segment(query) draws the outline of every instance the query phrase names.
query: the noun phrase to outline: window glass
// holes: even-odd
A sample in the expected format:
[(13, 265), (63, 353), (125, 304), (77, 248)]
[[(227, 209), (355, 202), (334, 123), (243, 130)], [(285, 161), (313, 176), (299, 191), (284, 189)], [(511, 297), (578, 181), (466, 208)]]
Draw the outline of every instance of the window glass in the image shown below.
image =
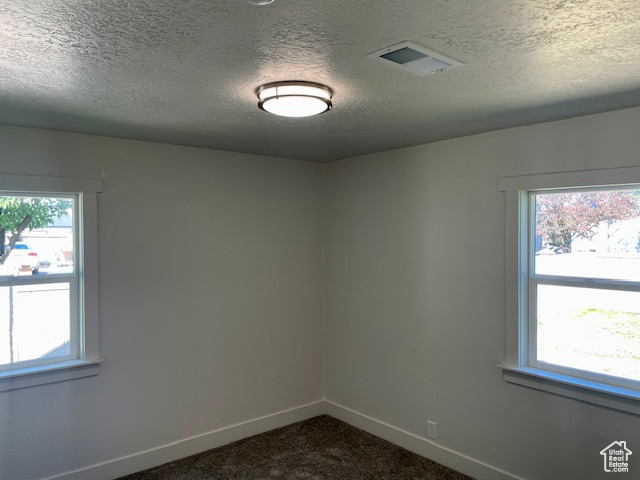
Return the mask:
[(529, 251), (533, 262), (533, 273), (530, 277), (530, 332), (534, 335), (529, 339), (531, 364), (540, 368), (554, 370), (554, 366), (566, 367), (590, 373), (607, 375), (627, 380), (640, 380), (640, 189), (609, 189), (532, 193), (532, 228)]
[(63, 196), (27, 196), (0, 194), (0, 277), (13, 276), (63, 274), (73, 273), (75, 259), (74, 204), (73, 197)]
[(79, 358), (80, 354), (80, 283), (75, 266), (78, 241), (75, 216), (78, 195), (29, 195), (4, 191), (0, 195), (0, 371), (48, 364)]
[(640, 292), (635, 292), (547, 285), (538, 285), (537, 290), (537, 361), (640, 381)]
[(48, 360), (64, 358), (71, 356), (71, 347), (70, 300), (69, 283), (57, 283), (52, 284), (0, 287), (0, 365), (10, 366), (16, 363), (39, 359)]
[(640, 281), (640, 189), (624, 189), (622, 190), (605, 190), (585, 192), (547, 193), (534, 195), (535, 205), (534, 270), (536, 274), (635, 281)]

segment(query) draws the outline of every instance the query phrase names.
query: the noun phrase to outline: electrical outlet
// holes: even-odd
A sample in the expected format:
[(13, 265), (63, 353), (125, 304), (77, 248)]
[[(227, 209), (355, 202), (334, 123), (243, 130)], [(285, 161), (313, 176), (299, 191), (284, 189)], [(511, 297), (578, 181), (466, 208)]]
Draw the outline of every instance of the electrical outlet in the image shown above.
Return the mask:
[(432, 439), (436, 439), (437, 437), (437, 433), (436, 422), (431, 421), (427, 421), (427, 437), (431, 438)]

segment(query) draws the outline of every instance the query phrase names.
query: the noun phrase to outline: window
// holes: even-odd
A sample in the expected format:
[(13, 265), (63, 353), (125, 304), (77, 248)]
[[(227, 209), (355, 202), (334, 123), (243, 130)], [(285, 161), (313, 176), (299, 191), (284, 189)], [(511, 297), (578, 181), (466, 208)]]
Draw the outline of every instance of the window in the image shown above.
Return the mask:
[(0, 175), (0, 391), (94, 375), (99, 372), (97, 297), (97, 192), (102, 191), (102, 180), (92, 179), (5, 175)]
[(507, 356), (503, 367), (507, 381), (640, 414), (640, 168), (621, 169), (502, 178), (499, 187), (507, 193)]

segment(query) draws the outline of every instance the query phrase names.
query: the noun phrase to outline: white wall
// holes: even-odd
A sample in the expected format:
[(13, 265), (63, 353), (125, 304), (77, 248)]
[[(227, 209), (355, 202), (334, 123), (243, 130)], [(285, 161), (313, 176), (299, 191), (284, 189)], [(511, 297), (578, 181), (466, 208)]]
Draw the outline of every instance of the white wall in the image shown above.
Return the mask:
[[(54, 475), (128, 455), (321, 399), (322, 395), (322, 282), (321, 166), (295, 161), (56, 132), (0, 127), (0, 173), (106, 177), (99, 205), (101, 349), (105, 360), (102, 373), (96, 377), (0, 393), (0, 479), (31, 480)], [(598, 452), (613, 440), (626, 440), (633, 451), (640, 452), (640, 418), (505, 383), (495, 365), (504, 359), (504, 195), (497, 190), (500, 176), (608, 167), (640, 165), (640, 108), (479, 135), (337, 162), (325, 166), (324, 226), (326, 395), (331, 401), (423, 437), (427, 418), (438, 422), (439, 444), (528, 479), (601, 479), (602, 460)]]
[[(633, 453), (640, 454), (640, 417), (505, 383), (496, 365), (505, 359), (505, 197), (498, 189), (498, 177), (586, 169), (640, 165), (640, 108), (484, 134), (336, 162), (325, 166), (326, 372), (326, 396), (330, 400), (368, 416), (424, 437), (427, 418), (437, 422), (439, 444), (529, 480), (605, 478), (599, 451), (615, 440), (626, 440)], [(640, 461), (635, 461), (631, 469), (640, 470)]]
[(3, 126), (0, 130), (0, 173), (99, 177), (104, 174), (105, 190), (99, 199), (99, 259), (101, 352), (105, 360), (100, 376), (0, 393), (0, 480), (25, 480), (47, 477), (124, 456), (321, 399), (322, 391), (321, 252), (321, 166), (310, 163), (149, 143)]

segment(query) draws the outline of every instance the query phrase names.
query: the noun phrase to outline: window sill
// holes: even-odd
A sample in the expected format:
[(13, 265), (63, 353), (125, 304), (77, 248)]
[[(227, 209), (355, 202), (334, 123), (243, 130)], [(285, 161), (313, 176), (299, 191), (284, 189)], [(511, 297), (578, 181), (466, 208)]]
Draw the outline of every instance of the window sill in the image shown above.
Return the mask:
[(94, 360), (75, 360), (63, 362), (55, 364), (24, 368), (0, 372), (0, 392), (46, 384), (97, 375), (100, 371), (100, 364), (104, 361), (101, 359)]
[(502, 369), (504, 380), (508, 382), (543, 391), (626, 412), (640, 415), (640, 391), (614, 386), (582, 379), (566, 375), (558, 374), (539, 369), (528, 367), (514, 367), (501, 364), (497, 366)]

